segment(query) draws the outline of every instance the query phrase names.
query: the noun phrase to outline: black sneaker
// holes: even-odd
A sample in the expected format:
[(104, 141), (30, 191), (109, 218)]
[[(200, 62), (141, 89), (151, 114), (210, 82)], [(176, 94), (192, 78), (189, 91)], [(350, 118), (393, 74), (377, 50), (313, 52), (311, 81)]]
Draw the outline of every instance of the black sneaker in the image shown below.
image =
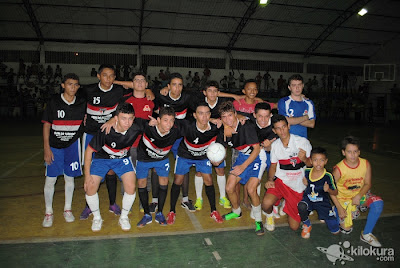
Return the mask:
[(194, 206), (191, 201), (190, 199), (188, 202), (181, 202), (181, 206), (186, 209), (190, 211), (191, 212), (196, 212), (196, 210)]
[(149, 206), (150, 213), (154, 214), (156, 211), (158, 207), (158, 203), (152, 202)]

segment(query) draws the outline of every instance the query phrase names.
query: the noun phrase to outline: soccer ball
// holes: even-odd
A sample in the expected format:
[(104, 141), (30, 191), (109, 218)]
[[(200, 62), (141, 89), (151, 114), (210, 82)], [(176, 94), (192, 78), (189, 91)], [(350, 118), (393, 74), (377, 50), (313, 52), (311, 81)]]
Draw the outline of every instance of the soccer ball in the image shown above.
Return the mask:
[(226, 153), (226, 149), (225, 148), (222, 144), (218, 143), (212, 143), (207, 149), (207, 153), (206, 153), (209, 160), (214, 163), (218, 163), (222, 161), (225, 157)]

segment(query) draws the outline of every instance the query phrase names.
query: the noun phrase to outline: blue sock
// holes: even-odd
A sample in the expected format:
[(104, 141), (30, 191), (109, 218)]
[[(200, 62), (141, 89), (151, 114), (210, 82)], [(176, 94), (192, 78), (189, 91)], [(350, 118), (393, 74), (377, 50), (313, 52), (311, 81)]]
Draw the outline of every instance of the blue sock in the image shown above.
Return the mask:
[(309, 227), (311, 224), (310, 220), (308, 219), (302, 222)]
[(368, 213), (366, 225), (364, 229), (363, 234), (367, 234), (372, 233), (373, 228), (374, 228), (379, 217), (383, 209), (383, 200), (379, 200), (372, 203), (369, 208), (369, 213)]

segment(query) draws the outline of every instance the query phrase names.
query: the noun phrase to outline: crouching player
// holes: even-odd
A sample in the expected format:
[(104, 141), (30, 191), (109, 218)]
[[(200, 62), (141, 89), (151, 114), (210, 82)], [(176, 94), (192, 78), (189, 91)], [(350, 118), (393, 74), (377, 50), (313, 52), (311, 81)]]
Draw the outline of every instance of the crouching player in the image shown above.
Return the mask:
[[(93, 214), (92, 231), (96, 232), (101, 230), (103, 220), (102, 220), (99, 207), (99, 197), (97, 191), (101, 182), (109, 170), (113, 170), (123, 182), (125, 191), (122, 202), (122, 210), (119, 220), (119, 224), (124, 231), (128, 231), (131, 227), (128, 215), (136, 196), (135, 190), (135, 179), (136, 181), (135, 171), (129, 155), (130, 148), (140, 133), (142, 133), (143, 127), (133, 123), (134, 117), (134, 110), (131, 104), (127, 103), (123, 103), (118, 105), (115, 116), (116, 120), (116, 126), (111, 130), (109, 134), (99, 131), (90, 142), (85, 153), (85, 164), (84, 162), (85, 176), (84, 189), (86, 193), (86, 201)], [(91, 155), (95, 152), (93, 159)]]
[(231, 202), (232, 206), (232, 212), (223, 216), (224, 220), (228, 220), (240, 218), (242, 214), (239, 202), (240, 184), (247, 185), (249, 194), (251, 198), (253, 214), (255, 218), (255, 223), (256, 227), (255, 231), (257, 235), (264, 235), (264, 230), (262, 222), (260, 198), (257, 193), (257, 187), (260, 182), (258, 175), (260, 167), (260, 160), (258, 156), (260, 152), (260, 144), (258, 139), (255, 125), (251, 121), (246, 121), (244, 125), (240, 124), (237, 114), (233, 106), (232, 102), (229, 101), (222, 104), (220, 108), (221, 119), (225, 127), (229, 128), (233, 130), (231, 137), (229, 137), (224, 134), (224, 130), (221, 130), (218, 137), (218, 142), (226, 144), (239, 151), (238, 157), (233, 165), (227, 180), (226, 191)]
[(301, 236), (306, 239), (310, 237), (310, 233), (312, 228), (311, 223), (308, 217), (311, 211), (316, 210), (320, 220), (324, 220), (331, 233), (338, 234), (340, 230), (336, 215), (330, 203), (329, 195), (337, 195), (337, 191), (332, 174), (326, 171), (325, 166), (328, 160), (326, 150), (320, 147), (316, 147), (311, 150), (311, 159), (313, 167), (305, 169), (305, 176), (303, 179), (303, 183), (307, 186), (304, 192), (302, 201), (298, 202), (298, 209), (300, 217), (303, 223), (303, 227)]
[(381, 247), (381, 244), (378, 240), (372, 233), (378, 219), (383, 209), (383, 200), (378, 196), (371, 194), (370, 190), (372, 185), (371, 178), (371, 166), (367, 159), (360, 158), (360, 142), (356, 137), (348, 136), (343, 139), (342, 144), (342, 153), (345, 158), (334, 167), (333, 171), (333, 175), (337, 184), (338, 192), (337, 198), (331, 197), (337, 208), (337, 212), (341, 222), (342, 233), (348, 234), (352, 232), (353, 220), (359, 216), (358, 205), (362, 211), (369, 209), (366, 225), (360, 236), (361, 241), (365, 242), (375, 247)]
[(44, 194), (46, 210), (45, 217), (42, 223), (43, 227), (51, 227), (53, 223), (53, 210), (52, 206), (54, 191), (54, 186), (59, 175), (64, 175), (65, 183), (65, 196), (64, 217), (67, 222), (73, 222), (75, 219), (72, 213), (71, 208), (74, 189), (74, 177), (81, 176), (82, 174), (80, 154), (80, 138), (85, 112), (85, 100), (77, 98), (76, 94), (80, 86), (78, 75), (71, 73), (65, 76), (61, 85), (64, 90), (62, 94), (54, 95), (49, 101), (43, 114), (42, 123), (43, 121), (44, 158), (46, 165), (46, 179), (44, 189)]

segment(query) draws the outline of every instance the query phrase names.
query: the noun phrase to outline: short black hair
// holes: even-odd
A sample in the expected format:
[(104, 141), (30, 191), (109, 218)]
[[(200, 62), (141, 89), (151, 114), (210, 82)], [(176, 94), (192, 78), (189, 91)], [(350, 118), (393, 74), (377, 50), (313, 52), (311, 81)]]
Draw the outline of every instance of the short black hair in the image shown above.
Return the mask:
[(259, 102), (261, 103), (257, 103), (255, 107), (255, 113), (256, 113), (260, 110), (266, 110), (270, 111), (272, 110), (270, 104), (266, 102)]
[(245, 88), (247, 84), (250, 83), (255, 83), (258, 90), (258, 85), (255, 79), (249, 79), (245, 81), (244, 86)]
[(169, 85), (173, 79), (178, 78), (182, 80), (183, 83), (183, 78), (181, 74), (179, 73), (171, 73), (170, 76), (168, 83)]
[(69, 73), (67, 74), (63, 77), (62, 83), (65, 83), (67, 79), (77, 80), (79, 84), (79, 76), (74, 73)]
[(197, 111), (197, 108), (200, 107), (204, 106), (205, 107), (209, 108), (211, 110), (209, 106), (206, 102), (203, 101), (199, 103), (196, 105), (196, 107), (195, 111)]
[(278, 122), (282, 121), (286, 122), (287, 126), (288, 125), (288, 121), (287, 121), (286, 117), (280, 114), (275, 114), (277, 115), (272, 116), (271, 123), (273, 126), (274, 128), (274, 125)]
[(295, 80), (300, 81), (303, 83), (304, 83), (304, 81), (303, 77), (299, 74), (294, 74), (288, 78), (288, 85), (290, 85), (291, 81)]
[(341, 149), (344, 150), (345, 150), (347, 145), (349, 144), (356, 145), (360, 150), (360, 141), (357, 137), (351, 136), (347, 136), (342, 140), (341, 145)]
[(218, 82), (214, 80), (209, 80), (211, 81), (207, 81), (205, 85), (203, 90), (205, 91), (210, 87), (214, 87), (218, 89), (219, 91), (219, 84)]
[(127, 114), (131, 114), (135, 115), (134, 109), (132, 105), (130, 103), (122, 102), (124, 103), (120, 103), (117, 107), (115, 115), (117, 115), (121, 113)]
[(136, 76), (143, 76), (146, 82), (147, 82), (147, 78), (145, 73), (143, 72), (137, 72), (133, 74), (132, 79), (133, 80), (134, 80)]
[(220, 106), (218, 110), (220, 115), (222, 115), (222, 114), (227, 112), (231, 112), (235, 113), (236, 111), (233, 105), (232, 101), (225, 101), (227, 102), (223, 102)]
[(100, 66), (98, 70), (98, 74), (101, 74), (102, 71), (107, 68), (113, 70), (115, 76), (116, 72), (114, 65), (110, 64), (103, 64), (101, 65)]
[(175, 111), (172, 107), (166, 106), (168, 107), (161, 107), (159, 113), (159, 118), (164, 117), (162, 116), (167, 115), (175, 117)]
[(321, 154), (325, 156), (327, 159), (328, 157), (328, 155), (326, 149), (321, 147), (316, 147), (312, 149), (311, 152), (310, 157), (311, 157), (315, 154)]

